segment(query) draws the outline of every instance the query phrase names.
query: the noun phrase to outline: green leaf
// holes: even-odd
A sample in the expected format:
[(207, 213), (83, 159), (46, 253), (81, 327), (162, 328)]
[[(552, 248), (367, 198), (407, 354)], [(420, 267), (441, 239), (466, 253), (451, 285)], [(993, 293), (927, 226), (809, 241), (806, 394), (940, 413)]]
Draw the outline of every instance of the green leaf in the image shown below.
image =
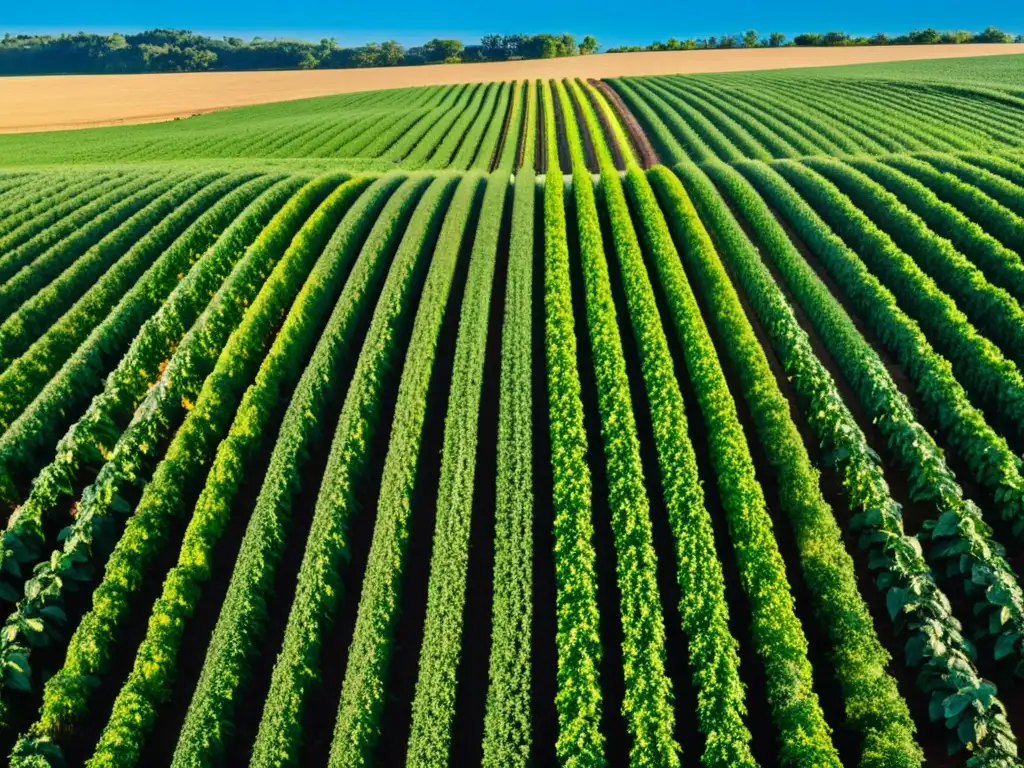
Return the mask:
[(31, 682), (29, 677), (23, 672), (8, 666), (5, 672), (4, 679), (5, 685), (12, 690), (15, 690), (27, 692), (31, 692)]
[(976, 731), (973, 719), (968, 718), (963, 720), (959, 725), (957, 729), (957, 734), (962, 744), (966, 745), (974, 743), (976, 739)]
[(972, 701), (972, 697), (968, 694), (958, 693), (946, 699), (943, 703), (944, 715), (947, 720), (954, 718), (963, 712)]
[(1021, 635), (1016, 632), (1012, 632), (1000, 636), (995, 645), (994, 658), (999, 660), (1014, 653), (1016, 644)]

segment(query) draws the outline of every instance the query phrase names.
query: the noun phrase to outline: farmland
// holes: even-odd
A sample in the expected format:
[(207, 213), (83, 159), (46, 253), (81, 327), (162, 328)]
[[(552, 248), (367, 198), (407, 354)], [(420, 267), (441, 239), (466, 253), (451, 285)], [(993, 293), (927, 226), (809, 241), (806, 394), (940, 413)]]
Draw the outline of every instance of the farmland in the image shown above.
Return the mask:
[(1020, 576), (1024, 499), (1024, 56), (812, 70), (511, 80), (370, 91), (233, 109), (174, 122), (0, 136), (0, 505), (6, 525), (0, 550), (0, 747), (14, 766), (552, 765), (583, 766), (1020, 766), (1017, 737), (1024, 732), (1024, 598)]

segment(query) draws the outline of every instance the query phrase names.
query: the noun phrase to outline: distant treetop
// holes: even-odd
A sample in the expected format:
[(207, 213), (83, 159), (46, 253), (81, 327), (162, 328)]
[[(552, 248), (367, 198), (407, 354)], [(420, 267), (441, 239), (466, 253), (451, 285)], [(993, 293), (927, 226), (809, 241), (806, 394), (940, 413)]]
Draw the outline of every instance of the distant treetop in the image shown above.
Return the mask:
[[(319, 43), (286, 39), (265, 40), (256, 36), (249, 41), (234, 37), (213, 38), (183, 30), (156, 29), (133, 34), (4, 35), (0, 42), (0, 75), (79, 74), (316, 69), (329, 69), (550, 58), (595, 54), (601, 50), (596, 38), (588, 34), (579, 43), (573, 34), (505, 35), (486, 35), (477, 44), (467, 45), (456, 39), (433, 39), (422, 45), (407, 48), (395, 41), (372, 42), (360, 47), (342, 48), (333, 37), (322, 39)], [(762, 38), (756, 30), (701, 39), (670, 39), (645, 46), (613, 48), (607, 52), (676, 50), (755, 47), (924, 44), (989, 43), (1013, 42), (1015, 37), (992, 26), (980, 33), (922, 30), (891, 38), (883, 34), (855, 38), (841, 32), (799, 34), (791, 42), (778, 31)], [(1024, 35), (1017, 35), (1016, 42), (1024, 42)]]

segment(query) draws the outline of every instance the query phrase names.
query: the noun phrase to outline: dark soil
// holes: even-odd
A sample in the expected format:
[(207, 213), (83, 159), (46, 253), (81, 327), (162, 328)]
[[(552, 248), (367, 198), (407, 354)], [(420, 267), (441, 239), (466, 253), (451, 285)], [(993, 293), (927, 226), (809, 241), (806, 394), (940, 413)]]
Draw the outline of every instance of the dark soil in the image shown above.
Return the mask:
[(642, 168), (646, 169), (661, 163), (653, 146), (639, 122), (617, 92), (607, 83), (601, 80), (590, 79), (591, 83), (603, 93), (619, 116), (626, 131), (629, 136)]

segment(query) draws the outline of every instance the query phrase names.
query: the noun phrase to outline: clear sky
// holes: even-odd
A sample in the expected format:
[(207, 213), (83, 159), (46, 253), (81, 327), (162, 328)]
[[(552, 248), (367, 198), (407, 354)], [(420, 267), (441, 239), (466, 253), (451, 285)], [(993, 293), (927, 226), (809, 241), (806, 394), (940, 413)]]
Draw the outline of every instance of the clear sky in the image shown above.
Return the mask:
[(487, 33), (548, 33), (594, 34), (603, 47), (647, 43), (672, 36), (680, 38), (736, 33), (752, 28), (765, 35), (774, 30), (792, 35), (807, 31), (843, 30), (852, 34), (897, 33), (925, 27), (978, 30), (991, 24), (1015, 33), (1024, 33), (1024, 0), (864, 0), (777, 2), (746, 0), (685, 3), (676, 1), (568, 0), (385, 0), (381, 2), (357, 0), (174, 0), (170, 2), (140, 2), (136, 0), (54, 0), (41, 4), (8, 0), (0, 17), (0, 32), (136, 31), (156, 27), (184, 28), (207, 34), (315, 39), (326, 36), (336, 37), (342, 45), (358, 45), (372, 40), (395, 39), (404, 44), (416, 44), (435, 36), (456, 37), (468, 43)]

